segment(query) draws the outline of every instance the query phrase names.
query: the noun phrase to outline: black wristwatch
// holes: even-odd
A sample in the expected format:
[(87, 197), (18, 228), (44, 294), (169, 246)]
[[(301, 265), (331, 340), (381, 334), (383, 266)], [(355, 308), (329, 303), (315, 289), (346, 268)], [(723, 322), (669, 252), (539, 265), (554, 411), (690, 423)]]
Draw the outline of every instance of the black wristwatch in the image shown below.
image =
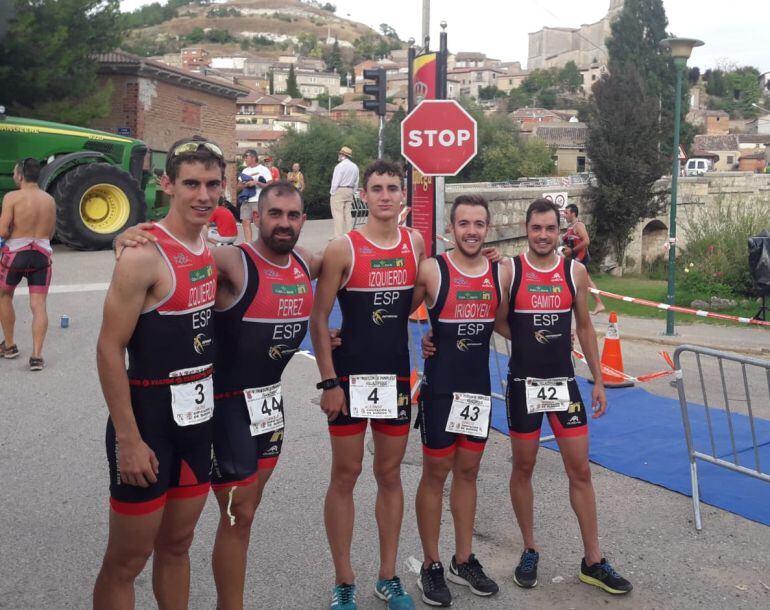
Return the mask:
[(340, 382), (339, 378), (335, 377), (333, 378), (326, 379), (316, 384), (317, 389), (325, 390), (329, 390), (339, 386)]

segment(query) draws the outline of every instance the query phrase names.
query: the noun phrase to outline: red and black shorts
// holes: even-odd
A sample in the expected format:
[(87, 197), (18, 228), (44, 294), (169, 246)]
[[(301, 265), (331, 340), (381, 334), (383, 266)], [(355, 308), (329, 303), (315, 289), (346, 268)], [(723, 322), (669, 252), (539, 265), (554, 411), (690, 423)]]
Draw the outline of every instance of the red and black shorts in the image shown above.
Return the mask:
[[(145, 488), (124, 483), (121, 479), (119, 468), (119, 447), (111, 417), (108, 421), (106, 433), (106, 447), (109, 466), (111, 506), (115, 512), (128, 515), (141, 515), (150, 513), (163, 507), (168, 499), (183, 499), (197, 497), (207, 494), (210, 488), (212, 444), (212, 420), (189, 426), (179, 426), (174, 422), (167, 388), (137, 390), (132, 387), (132, 403), (137, 424), (142, 439), (154, 452), (159, 463), (157, 482)], [(164, 399), (149, 397), (163, 393)]]
[(12, 294), (22, 279), (26, 278), (30, 294), (48, 294), (51, 278), (51, 255), (45, 251), (31, 246), (14, 251), (9, 251), (6, 246), (0, 250), (0, 289)]
[(212, 486), (215, 490), (225, 488), (249, 485), (255, 481), (259, 470), (271, 469), (276, 467), (281, 452), (284, 435), (284, 428), (255, 436), (251, 435), (250, 418), (245, 400), (240, 393), (226, 396), (217, 395), (213, 419), (213, 436), (214, 468), (212, 478)]
[[(408, 376), (398, 376), (396, 385), (397, 389), (397, 407), (398, 417), (393, 419), (371, 419), (372, 429), (391, 436), (401, 436), (408, 435), (411, 418), (411, 406), (410, 381)], [(346, 436), (358, 434), (366, 430), (368, 419), (353, 417), (340, 412), (336, 418), (328, 423), (330, 434), (334, 436)], [(343, 390), (348, 410), (350, 405), (349, 382), (347, 376), (340, 376), (340, 386)]]
[(424, 454), (433, 457), (443, 457), (453, 454), (457, 448), (477, 452), (483, 452), (488, 437), (479, 437), (447, 432), (446, 427), (453, 400), (453, 395), (434, 395), (423, 384), (419, 400), (419, 423)]
[[(525, 384), (521, 377), (515, 378), (509, 373), (506, 396), (506, 409), (510, 436), (519, 439), (539, 439), (543, 417), (544, 413), (529, 414), (527, 410)], [(572, 379), (567, 383), (570, 399), (568, 411), (548, 412), (549, 423), (554, 434), (558, 438), (580, 437), (588, 433), (586, 410), (581, 397), (576, 381)]]

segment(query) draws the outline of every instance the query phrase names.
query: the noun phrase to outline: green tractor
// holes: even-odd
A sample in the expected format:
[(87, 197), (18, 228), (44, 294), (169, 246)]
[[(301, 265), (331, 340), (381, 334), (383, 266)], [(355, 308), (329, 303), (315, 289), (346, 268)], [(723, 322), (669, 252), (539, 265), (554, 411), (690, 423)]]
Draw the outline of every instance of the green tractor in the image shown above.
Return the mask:
[[(96, 250), (109, 248), (114, 237), (125, 228), (148, 218), (161, 218), (167, 211), (167, 203), (158, 187), (156, 173), (144, 170), (148, 149), (142, 141), (128, 137), (85, 128), (44, 121), (6, 116), (0, 108), (0, 198), (15, 187), (12, 176), (15, 163), (22, 158), (34, 157), (44, 165), (38, 184), (55, 198), (57, 209), (56, 238), (69, 247), (81, 250)], [(154, 160), (162, 167), (165, 155)]]

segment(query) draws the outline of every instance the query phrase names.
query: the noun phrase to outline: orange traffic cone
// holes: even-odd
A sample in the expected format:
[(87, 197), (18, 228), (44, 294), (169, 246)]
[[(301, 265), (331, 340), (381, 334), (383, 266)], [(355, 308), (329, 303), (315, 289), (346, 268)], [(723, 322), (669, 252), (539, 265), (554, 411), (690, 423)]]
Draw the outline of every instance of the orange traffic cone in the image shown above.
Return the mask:
[(428, 320), (428, 315), (426, 307), (423, 301), (419, 306), (409, 317), (410, 321), (415, 321), (422, 322)]
[(411, 402), (411, 404), (417, 404), (419, 398), (421, 382), (421, 378), (418, 373), (416, 369), (413, 368), (410, 375)]
[(610, 313), (608, 329), (605, 338), (601, 358), (601, 363), (602, 377), (605, 387), (614, 388), (630, 387), (634, 386), (634, 382), (629, 380), (624, 374), (624, 370), (618, 325), (617, 315), (614, 311)]

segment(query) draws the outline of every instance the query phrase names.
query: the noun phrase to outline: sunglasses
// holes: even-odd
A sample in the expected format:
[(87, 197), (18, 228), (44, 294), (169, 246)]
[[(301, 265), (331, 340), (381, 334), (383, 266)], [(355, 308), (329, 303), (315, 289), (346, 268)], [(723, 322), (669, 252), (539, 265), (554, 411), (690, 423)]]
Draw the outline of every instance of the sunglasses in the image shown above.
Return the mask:
[(182, 154), (197, 152), (200, 148), (204, 148), (209, 151), (214, 155), (221, 159), (224, 159), (223, 150), (215, 144), (210, 142), (194, 141), (186, 142), (179, 145), (172, 150), (169, 158), (172, 158)]

